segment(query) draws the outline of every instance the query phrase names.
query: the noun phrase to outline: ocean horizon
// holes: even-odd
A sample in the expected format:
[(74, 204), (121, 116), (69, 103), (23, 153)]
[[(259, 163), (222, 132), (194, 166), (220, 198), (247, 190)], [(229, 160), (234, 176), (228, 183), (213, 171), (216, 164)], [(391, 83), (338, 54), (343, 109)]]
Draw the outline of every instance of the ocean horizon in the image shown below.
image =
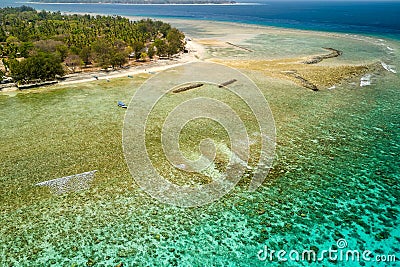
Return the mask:
[(400, 40), (400, 21), (398, 17), (400, 10), (400, 1), (394, 1), (281, 1), (264, 1), (260, 0), (250, 1), (241, 1), (236, 4), (223, 5), (198, 4), (200, 5), (168, 4), (164, 5), (120, 4), (46, 3), (37, 3), (26, 1), (17, 2), (9, 0), (0, 2), (0, 7), (11, 6), (27, 5), (39, 10), (86, 13), (112, 15), (147, 17), (162, 19), (178, 19), (205, 20), (231, 22), (297, 29), (308, 30), (359, 34), (396, 39)]

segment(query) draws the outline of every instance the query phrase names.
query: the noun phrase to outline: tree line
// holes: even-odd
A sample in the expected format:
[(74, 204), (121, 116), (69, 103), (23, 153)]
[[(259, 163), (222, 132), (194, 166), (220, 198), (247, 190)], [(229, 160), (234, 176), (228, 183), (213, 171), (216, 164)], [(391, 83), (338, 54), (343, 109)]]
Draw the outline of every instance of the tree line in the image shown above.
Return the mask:
[[(121, 67), (127, 63), (130, 57), (137, 60), (146, 60), (156, 57), (169, 57), (184, 50), (184, 34), (167, 23), (147, 19), (138, 21), (134, 21), (118, 16), (65, 15), (58, 12), (37, 11), (30, 7), (23, 6), (21, 7), (0, 9), (0, 54), (4, 67), (3, 72), (12, 77), (17, 83), (26, 83), (37, 81), (51, 80), (58, 76), (64, 75), (66, 71), (74, 72), (78, 68), (90, 65), (105, 68), (110, 67), (114, 68)], [(0, 77), (4, 76), (0, 71)]]

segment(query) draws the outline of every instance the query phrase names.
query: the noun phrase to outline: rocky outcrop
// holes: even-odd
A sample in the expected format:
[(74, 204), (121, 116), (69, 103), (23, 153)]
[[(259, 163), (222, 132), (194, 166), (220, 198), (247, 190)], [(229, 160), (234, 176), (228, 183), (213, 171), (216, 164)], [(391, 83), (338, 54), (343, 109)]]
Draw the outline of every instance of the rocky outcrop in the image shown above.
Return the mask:
[(339, 56), (342, 55), (343, 52), (342, 51), (331, 48), (322, 48), (329, 51), (331, 52), (331, 53), (324, 55), (319, 55), (311, 58), (303, 62), (305, 64), (316, 64), (324, 60), (325, 59), (334, 58)]

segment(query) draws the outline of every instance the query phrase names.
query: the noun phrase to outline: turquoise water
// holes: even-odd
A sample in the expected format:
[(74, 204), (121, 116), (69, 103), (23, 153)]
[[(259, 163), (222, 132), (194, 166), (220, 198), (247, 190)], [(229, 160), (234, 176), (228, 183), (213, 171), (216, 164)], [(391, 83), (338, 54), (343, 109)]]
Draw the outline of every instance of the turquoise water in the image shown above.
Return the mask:
[[(25, 93), (0, 94), (1, 131), (0, 176), (0, 266), (116, 266), (122, 263), (126, 266), (387, 266), (397, 266), (400, 255), (399, 199), (400, 110), (399, 75), (384, 70), (374, 72), (371, 86), (359, 87), (359, 77), (346, 81), (332, 90), (325, 90), (315, 93), (281, 80), (274, 80), (258, 72), (245, 72), (259, 86), (269, 103), (275, 118), (277, 130), (277, 154), (274, 165), (262, 187), (253, 193), (247, 191), (248, 182), (242, 181), (231, 192), (217, 202), (198, 208), (180, 208), (161, 204), (144, 193), (133, 181), (125, 164), (121, 144), (124, 110), (116, 107), (116, 99), (128, 103), (135, 90), (148, 77), (139, 77), (129, 80), (72, 85), (62, 88), (42, 89)], [(257, 56), (267, 58), (299, 56), (320, 52), (320, 47), (329, 45), (344, 51), (343, 57), (329, 61), (336, 64), (346, 62), (364, 63), (379, 60), (392, 64), (399, 71), (399, 42), (356, 37), (348, 39), (314, 35), (303, 35), (267, 32), (245, 41), (242, 45), (251, 45)], [(346, 239), (349, 249), (362, 251), (371, 250), (373, 255), (396, 255), (396, 263), (330, 261), (326, 259), (321, 263), (295, 262), (261, 261), (256, 254), (266, 246), (274, 250), (321, 250), (336, 249), (338, 239)], [(34, 186), (35, 183), (94, 169), (99, 170), (89, 190), (56, 196), (44, 188)], [(295, 44), (297, 49), (289, 49)]]
[(233, 5), (147, 5), (95, 4), (62, 4), (34, 3), (27, 1), (2, 0), (0, 6), (27, 4), (39, 10), (82, 12), (116, 15), (149, 17), (158, 18), (175, 18), (201, 20), (210, 20), (234, 22), (290, 28), (312, 30), (318, 30), (334, 32), (359, 33), (400, 39), (400, 27), (398, 16), (400, 9), (400, 2), (396, 1), (270, 1), (266, 0), (238, 1), (243, 4)]

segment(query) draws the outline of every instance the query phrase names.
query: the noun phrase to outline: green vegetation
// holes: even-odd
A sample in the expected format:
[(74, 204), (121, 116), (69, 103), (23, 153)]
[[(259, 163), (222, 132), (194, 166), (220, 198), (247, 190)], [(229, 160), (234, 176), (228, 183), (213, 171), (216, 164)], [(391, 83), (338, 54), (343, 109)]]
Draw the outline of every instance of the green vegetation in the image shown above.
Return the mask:
[(62, 76), (64, 74), (64, 70), (61, 64), (60, 58), (52, 54), (46, 53), (38, 53), (38, 54), (31, 56), (26, 59), (21, 61), (13, 60), (10, 63), (10, 68), (12, 71), (12, 78), (17, 81), (21, 81), (24, 83), (31, 81), (41, 81), (50, 79), (54, 79), (58, 76)]
[(75, 72), (79, 69), (85, 67), (117, 68), (127, 64), (131, 59), (144, 61), (156, 57), (169, 57), (184, 50), (184, 35), (169, 24), (159, 21), (154, 21), (149, 19), (133, 22), (126, 18), (117, 16), (64, 15), (58, 12), (37, 11), (29, 7), (23, 6), (16, 8), (6, 8), (0, 9), (0, 54), (4, 67), (3, 71), (9, 76), (13, 77), (15, 81), (21, 84), (39, 81), (50, 80), (67, 72)]

